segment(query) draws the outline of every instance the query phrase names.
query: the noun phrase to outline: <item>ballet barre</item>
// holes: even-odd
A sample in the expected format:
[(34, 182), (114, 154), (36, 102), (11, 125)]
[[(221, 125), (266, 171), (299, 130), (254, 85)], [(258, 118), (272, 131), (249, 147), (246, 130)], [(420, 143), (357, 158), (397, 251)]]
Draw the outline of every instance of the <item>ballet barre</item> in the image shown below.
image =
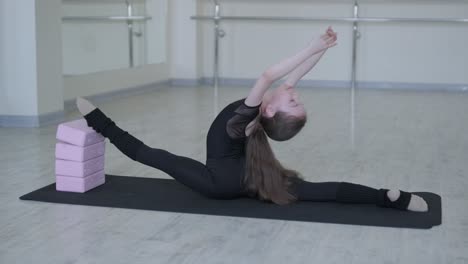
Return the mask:
[(254, 22), (269, 21), (300, 22), (353, 22), (352, 64), (351, 79), (351, 94), (350, 99), (351, 111), (350, 109), (351, 117), (351, 143), (354, 148), (354, 136), (355, 126), (354, 122), (355, 116), (355, 101), (356, 79), (357, 41), (361, 35), (358, 29), (358, 23), (386, 23), (393, 22), (416, 23), (458, 23), (464, 24), (468, 23), (468, 18), (420, 18), (374, 17), (359, 17), (359, 5), (357, 0), (354, 1), (353, 12), (353, 17), (304, 17), (270, 16), (221, 16), (221, 6), (218, 0), (214, 0), (214, 12), (213, 16), (197, 15), (191, 17), (191, 19), (203, 21), (204, 20), (213, 21), (214, 29), (214, 48), (213, 75), (214, 97), (214, 112), (216, 113), (218, 109), (219, 64), (219, 39), (225, 36), (225, 32), (220, 27), (221, 21), (250, 21)]

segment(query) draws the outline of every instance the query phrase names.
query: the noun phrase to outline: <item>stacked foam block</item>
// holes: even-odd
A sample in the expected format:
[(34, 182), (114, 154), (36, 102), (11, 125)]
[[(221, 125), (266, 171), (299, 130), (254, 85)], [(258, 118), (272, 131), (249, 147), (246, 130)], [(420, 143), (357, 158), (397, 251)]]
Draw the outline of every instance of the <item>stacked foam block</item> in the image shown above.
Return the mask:
[(58, 126), (56, 137), (57, 139), (55, 155), (56, 157), (55, 165), (56, 179), (56, 190), (60, 191), (75, 192), (83, 193), (105, 183), (104, 159), (105, 149), (105, 138), (88, 126), (85, 119), (79, 119), (72, 121), (63, 123)]

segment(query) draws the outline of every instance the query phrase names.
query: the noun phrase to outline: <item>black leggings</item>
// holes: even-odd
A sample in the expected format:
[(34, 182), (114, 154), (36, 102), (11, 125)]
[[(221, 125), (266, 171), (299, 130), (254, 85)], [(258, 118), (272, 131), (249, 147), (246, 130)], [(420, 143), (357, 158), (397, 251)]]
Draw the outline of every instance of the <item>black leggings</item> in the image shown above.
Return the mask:
[[(248, 195), (240, 186), (240, 182), (234, 182), (227, 177), (222, 180), (217, 180), (211, 168), (199, 162), (189, 158), (175, 155), (165, 150), (149, 147), (139, 140), (120, 128), (109, 118), (102, 113), (98, 108), (85, 116), (88, 125), (107, 138), (125, 155), (134, 160), (162, 171), (166, 173), (179, 182), (200, 193), (210, 198), (223, 199), (230, 199)], [(367, 186), (345, 182), (309, 182), (299, 179), (294, 179), (292, 185), (295, 193), (299, 201), (312, 201), (373, 204), (383, 206), (387, 190), (383, 189), (378, 190)]]

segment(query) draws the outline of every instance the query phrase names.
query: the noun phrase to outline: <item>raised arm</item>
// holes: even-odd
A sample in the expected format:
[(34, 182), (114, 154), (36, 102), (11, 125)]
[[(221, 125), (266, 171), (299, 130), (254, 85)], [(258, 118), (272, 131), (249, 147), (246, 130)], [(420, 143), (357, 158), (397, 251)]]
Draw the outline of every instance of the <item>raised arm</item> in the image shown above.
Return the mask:
[(326, 51), (325, 49), (309, 58), (295, 69), (291, 72), (284, 83), (288, 85), (288, 86), (295, 87), (299, 80), (311, 70), (318, 62), (325, 53)]
[[(288, 86), (295, 87), (299, 80), (306, 74), (315, 66), (325, 53), (326, 49), (318, 53), (313, 55), (300, 65), (297, 67), (290, 73), (285, 82)], [(336, 42), (337, 38), (337, 33), (332, 30), (330, 26), (327, 31), (327, 35), (334, 36)]]
[(245, 101), (246, 105), (251, 106), (256, 106), (260, 104), (266, 91), (276, 81), (284, 77), (304, 62), (311, 56), (336, 45), (336, 39), (331, 36), (325, 34), (312, 42), (305, 48), (296, 54), (283, 60), (267, 69), (256, 82)]

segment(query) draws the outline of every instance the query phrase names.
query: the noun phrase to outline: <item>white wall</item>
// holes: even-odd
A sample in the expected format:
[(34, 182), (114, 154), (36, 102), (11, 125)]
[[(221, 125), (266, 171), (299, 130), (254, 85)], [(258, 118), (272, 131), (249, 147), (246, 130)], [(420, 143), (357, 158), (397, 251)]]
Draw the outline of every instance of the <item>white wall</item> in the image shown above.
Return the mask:
[(198, 44), (197, 23), (189, 18), (198, 11), (198, 1), (194, 0), (169, 0), (169, 26), (170, 24), (169, 34), (170, 46), (169, 44), (170, 77), (174, 79), (197, 79), (200, 77), (198, 64), (200, 55), (201, 56), (205, 54), (198, 54)]
[(43, 0), (40, 5), (36, 5), (36, 1), (31, 0), (25, 1), (0, 0), (0, 33), (1, 41), (0, 52), (1, 56), (0, 63), (0, 115), (7, 116), (25, 116), (29, 117), (53, 113), (63, 110), (62, 82), (61, 71), (61, 55), (56, 51), (60, 49), (60, 33), (58, 23), (60, 19), (60, 0)]
[(147, 63), (151, 64), (164, 63), (168, 62), (167, 56), (168, 36), (167, 27), (168, 29), (168, 0), (146, 0), (146, 11), (148, 15), (152, 16), (152, 19), (146, 22), (146, 38), (147, 42), (146, 49)]
[(34, 0), (24, 0), (20, 1), (0, 0), (0, 93), (0, 115), (38, 115), (37, 88), (36, 84), (37, 80), (36, 72), (35, 9)]
[(62, 66), (61, 41), (61, 0), (41, 0), (40, 4), (36, 4), (36, 36), (37, 58), (37, 90), (38, 114), (41, 115), (48, 113), (55, 113), (63, 110), (63, 89)]
[[(360, 78), (367, 80), (383, 80), (387, 81), (468, 84), (468, 53), (466, 49), (468, 45), (468, 24), (414, 24), (401, 26), (401, 24), (382, 25), (366, 25), (361, 28), (362, 36), (359, 52), (362, 54), (360, 66), (361, 70)], [(363, 7), (363, 13), (376, 16), (389, 16), (418, 17), (441, 18), (445, 17), (468, 18), (468, 3), (442, 3), (423, 3), (401, 4), (401, 7), (388, 4), (375, 4)]]
[[(388, 23), (360, 23), (359, 29), (363, 37), (358, 41), (357, 77), (359, 81), (461, 84), (468, 84), (468, 51), (468, 24), (440, 24), (432, 23), (426, 24)], [(233, 78), (255, 78), (270, 65), (295, 52), (331, 25), (339, 34), (338, 45), (329, 51), (312, 72), (303, 79), (348, 81), (351, 77), (352, 33), (352, 23), (334, 22), (269, 22), (223, 21), (222, 27), (228, 35), (221, 40), (220, 61), (220, 77)], [(227, 15), (278, 16), (333, 17), (352, 17), (353, 13), (352, 8), (354, 1), (267, 1), (254, 0), (248, 1), (233, 1), (221, 0), (221, 14)], [(442, 1), (360, 1), (360, 17), (461, 17), (468, 18), (468, 3), (463, 1), (448, 2)], [(212, 76), (213, 40), (213, 22), (198, 22), (201, 26), (201, 35), (204, 61), (202, 76)], [(198, 14), (213, 15), (213, 2), (206, 0), (201, 0), (202, 8)]]

